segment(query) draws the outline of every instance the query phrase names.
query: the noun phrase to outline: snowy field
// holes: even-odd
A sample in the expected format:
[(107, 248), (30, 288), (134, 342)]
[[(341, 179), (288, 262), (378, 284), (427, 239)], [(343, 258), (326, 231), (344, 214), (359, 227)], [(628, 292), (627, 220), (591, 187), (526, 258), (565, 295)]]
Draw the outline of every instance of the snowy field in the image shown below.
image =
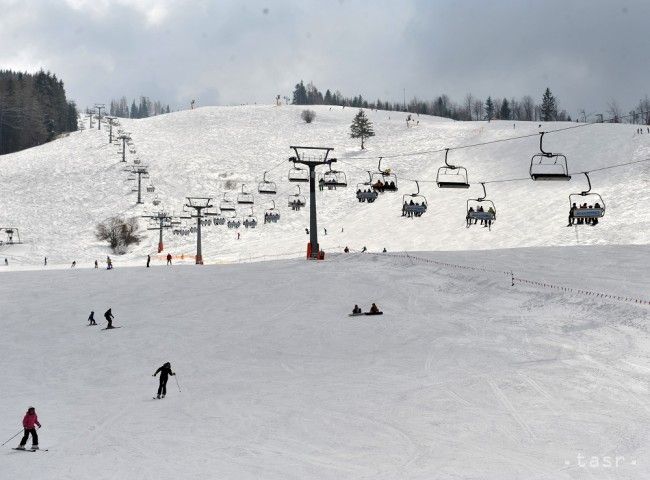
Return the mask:
[[(509, 275), (464, 270), (380, 254), (333, 255), (324, 262), (289, 260), (238, 265), (62, 270), (13, 272), (1, 276), (0, 419), (3, 440), (18, 430), (26, 407), (35, 405), (42, 425), (40, 446), (49, 452), (21, 453), (5, 447), (0, 455), (0, 478), (5, 479), (252, 479), (493, 479), (497, 480), (644, 479), (650, 475), (650, 440), (648, 307), (511, 284)], [(649, 246), (545, 248), (416, 254), (436, 261), (515, 272), (523, 278), (648, 299)], [(158, 382), (150, 375), (166, 361), (173, 363), (182, 392), (171, 378), (166, 400), (151, 400)], [(121, 330), (104, 331), (83, 325), (91, 308), (98, 318), (111, 306)], [(382, 317), (347, 317), (354, 302), (366, 307), (374, 301), (386, 312)]]
[[(132, 133), (136, 154), (127, 153), (130, 166), (136, 157), (149, 166), (155, 193), (144, 193), (145, 206), (137, 206), (116, 145), (109, 145), (107, 128), (81, 131), (37, 148), (0, 157), (0, 226), (19, 227), (24, 246), (0, 246), (0, 259), (8, 258), (9, 269), (39, 266), (47, 255), (50, 266), (91, 265), (95, 259), (102, 261), (110, 250), (93, 236), (98, 221), (117, 214), (136, 216), (156, 210), (151, 202), (157, 194), (165, 211), (179, 213), (186, 196), (214, 196), (216, 206), (225, 191), (234, 199), (243, 182), (254, 192), (265, 170), (270, 170), (267, 178), (278, 183), (279, 195), (263, 198), (256, 194), (255, 214), (260, 221), (273, 200), (281, 215), (281, 222), (249, 230), (242, 228), (239, 242), (235, 231), (217, 225), (204, 229), (204, 258), (207, 263), (237, 262), (264, 255), (303, 254), (307, 242), (308, 208), (293, 213), (287, 204), (287, 196), (296, 192), (295, 184), (288, 183), (290, 145), (330, 146), (341, 161), (334, 168), (346, 172), (349, 188), (317, 193), (321, 245), (327, 252), (340, 252), (345, 245), (359, 251), (364, 245), (372, 251), (474, 250), (563, 245), (646, 244), (650, 241), (649, 178), (650, 162), (591, 174), (593, 190), (601, 194), (608, 209), (598, 227), (567, 228), (568, 195), (586, 189), (585, 177), (578, 174), (569, 182), (541, 182), (525, 181), (487, 184), (487, 195), (496, 203), (497, 219), (492, 232), (479, 228), (465, 229), (466, 200), (483, 194), (479, 184), (465, 190), (438, 189), (434, 182), (438, 167), (444, 164), (444, 153), (407, 156), (383, 160), (382, 168), (391, 168), (398, 176), (399, 193), (385, 193), (373, 204), (361, 204), (355, 199), (356, 184), (367, 180), (366, 170), (377, 170), (377, 157), (492, 141), (525, 134), (536, 134), (540, 129), (537, 122), (458, 122), (427, 116), (416, 117), (420, 124), (407, 129), (405, 113), (368, 110), (376, 132), (362, 152), (357, 140), (349, 138), (349, 127), (356, 110), (314, 105), (316, 120), (309, 125), (300, 120), (301, 106), (244, 106), (240, 107), (208, 107), (140, 120), (120, 120), (124, 128)], [(635, 125), (601, 124), (545, 135), (545, 149), (566, 154), (571, 172), (579, 172), (650, 157), (650, 135), (635, 135)], [(537, 135), (526, 139), (449, 152), (449, 161), (467, 167), (470, 182), (527, 178), (530, 158), (539, 151)], [(429, 203), (429, 211), (419, 219), (401, 218), (402, 194), (415, 192), (415, 184), (405, 179), (425, 180), (420, 186)], [(157, 231), (145, 231), (145, 239), (128, 254), (114, 259), (115, 265), (142, 264), (144, 256), (157, 248)], [(166, 250), (176, 256), (194, 254), (194, 235), (180, 237), (165, 233)], [(576, 124), (548, 123), (540, 127), (547, 131)], [(238, 209), (238, 217), (250, 214), (248, 207)]]

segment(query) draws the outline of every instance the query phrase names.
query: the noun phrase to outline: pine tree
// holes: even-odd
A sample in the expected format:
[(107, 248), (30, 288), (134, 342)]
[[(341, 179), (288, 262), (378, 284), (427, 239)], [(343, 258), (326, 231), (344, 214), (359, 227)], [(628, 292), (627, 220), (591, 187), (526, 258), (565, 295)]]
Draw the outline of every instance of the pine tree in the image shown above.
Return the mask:
[(364, 149), (364, 139), (375, 136), (372, 124), (366, 116), (363, 110), (361, 108), (357, 114), (356, 114), (350, 127), (350, 134), (351, 138), (361, 138), (361, 149)]
[(544, 121), (552, 121), (556, 120), (558, 108), (557, 107), (557, 102), (555, 98), (552, 94), (549, 88), (547, 87), (544, 93), (542, 101), (541, 110), (541, 119)]
[(329, 105), (331, 105), (333, 102), (331, 91), (328, 89), (327, 88), (324, 98), (324, 104)]
[(130, 118), (139, 118), (139, 115), (138, 108), (135, 102), (135, 98), (132, 102), (132, 104), (130, 110)]
[(494, 116), (495, 108), (492, 100), (490, 96), (489, 96), (486, 101), (485, 106), (485, 111), (486, 119), (489, 121), (494, 118)]
[(511, 119), (511, 112), (508, 100), (504, 98), (501, 105), (499, 114), (499, 118), (503, 120), (507, 120)]
[(302, 80), (301, 80), (299, 84), (296, 84), (293, 94), (292, 104), (299, 105), (303, 105), (307, 104), (307, 93), (306, 89)]

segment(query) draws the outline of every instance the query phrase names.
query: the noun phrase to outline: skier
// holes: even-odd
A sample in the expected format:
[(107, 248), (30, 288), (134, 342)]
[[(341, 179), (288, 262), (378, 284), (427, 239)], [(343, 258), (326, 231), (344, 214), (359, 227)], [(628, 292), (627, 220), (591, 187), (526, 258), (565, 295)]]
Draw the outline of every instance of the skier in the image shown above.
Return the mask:
[(44, 257), (44, 266), (47, 266), (47, 257)]
[(170, 253), (168, 253), (166, 258), (167, 262), (167, 265), (172, 265), (172, 257)]
[(4, 260), (5, 266), (8, 266), (8, 260), (6, 257)]
[(385, 247), (384, 247), (382, 251), (382, 253), (387, 253), (387, 251)]
[(71, 267), (72, 268), (76, 267), (76, 260), (72, 262)]
[(28, 410), (23, 419), (24, 435), (17, 450), (25, 450), (25, 445), (28, 439), (31, 433), (32, 439), (32, 450), (39, 450), (38, 441), (38, 437), (35, 426), (41, 427), (34, 407), (29, 407)]
[(164, 398), (166, 394), (166, 385), (169, 375), (174, 376), (176, 374), (172, 372), (170, 363), (166, 362), (163, 366), (159, 367), (153, 375), (151, 375), (155, 377), (159, 372), (160, 374), (159, 387), (157, 392), (157, 396), (156, 398), (160, 399), (162, 394), (162, 398)]
[(108, 327), (107, 325), (106, 329), (110, 329), (114, 328), (112, 325), (112, 321), (114, 318), (114, 317), (111, 311), (111, 308), (110, 308), (105, 312), (104, 316), (107, 322), (108, 322)]
[(97, 269), (98, 269), (98, 262), (96, 259), (94, 263), (94, 268)]
[(148, 268), (150, 267), (150, 263), (151, 259), (150, 255), (147, 255), (147, 259), (146, 266)]
[(365, 247), (364, 245), (361, 251), (362, 253), (367, 251), (366, 245)]
[(349, 251), (350, 251), (348, 246), (345, 246), (344, 251), (344, 253), (349, 253)]
[(96, 325), (96, 322), (94, 318), (94, 311), (91, 311), (89, 317), (88, 316), (89, 326)]

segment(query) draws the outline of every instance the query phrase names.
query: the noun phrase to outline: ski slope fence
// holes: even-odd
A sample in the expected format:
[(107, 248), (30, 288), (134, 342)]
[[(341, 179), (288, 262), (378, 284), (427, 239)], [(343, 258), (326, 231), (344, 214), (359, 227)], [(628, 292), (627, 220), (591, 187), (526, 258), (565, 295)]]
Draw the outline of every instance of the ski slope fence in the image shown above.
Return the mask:
[(527, 279), (519, 277), (511, 270), (499, 270), (476, 266), (470, 266), (438, 261), (405, 253), (373, 253), (367, 252), (372, 255), (387, 256), (406, 259), (417, 262), (437, 265), (442, 267), (487, 273), (494, 273), (506, 275), (510, 277), (512, 287), (516, 282), (533, 286), (551, 289), (563, 292), (595, 297), (640, 305), (650, 305), (650, 301), (629, 296), (625, 296), (569, 287), (545, 282)]

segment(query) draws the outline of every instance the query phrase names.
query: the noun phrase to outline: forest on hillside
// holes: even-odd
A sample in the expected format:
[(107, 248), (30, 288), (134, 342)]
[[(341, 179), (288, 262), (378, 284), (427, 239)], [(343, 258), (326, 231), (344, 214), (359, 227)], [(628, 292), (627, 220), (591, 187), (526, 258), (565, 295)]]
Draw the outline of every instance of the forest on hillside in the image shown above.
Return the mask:
[(33, 74), (8, 70), (0, 70), (0, 155), (14, 152), (39, 145), (52, 140), (63, 133), (77, 130), (77, 121), (78, 115), (75, 103), (67, 100), (63, 81), (57, 79), (56, 75), (42, 71)]

